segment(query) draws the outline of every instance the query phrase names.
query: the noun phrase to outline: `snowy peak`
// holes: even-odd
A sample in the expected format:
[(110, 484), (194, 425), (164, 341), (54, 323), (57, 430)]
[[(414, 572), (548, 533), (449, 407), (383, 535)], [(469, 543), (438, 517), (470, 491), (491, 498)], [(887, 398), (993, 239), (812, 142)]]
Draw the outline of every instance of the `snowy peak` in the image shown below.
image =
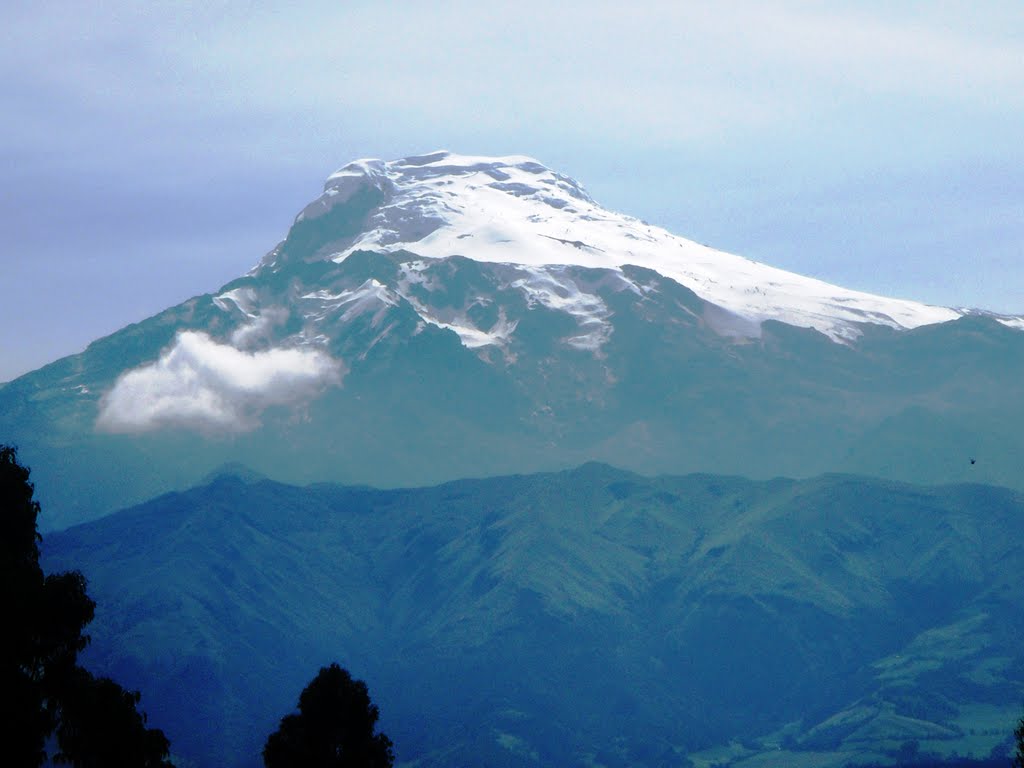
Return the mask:
[[(338, 261), (356, 250), (395, 251), (417, 243), (420, 255), (437, 257), (461, 254), (482, 261), (519, 262), (509, 246), (516, 246), (526, 233), (515, 223), (524, 216), (535, 226), (543, 224), (543, 217), (534, 207), (575, 212), (574, 202), (596, 210), (597, 205), (578, 183), (523, 155), (497, 158), (457, 155), (444, 150), (394, 161), (364, 159), (351, 162), (327, 178), (322, 196), (301, 211), (296, 221), (311, 221), (360, 197), (371, 196), (379, 201), (360, 232), (349, 238), (348, 247), (328, 255)], [(543, 262), (533, 259), (528, 263), (567, 263), (571, 261), (556, 251)], [(515, 205), (517, 198), (530, 202)], [(473, 237), (473, 242), (459, 242)]]
[[(341, 262), (359, 250), (382, 253), (407, 252), (429, 259), (463, 256), (476, 261), (539, 267), (563, 265), (610, 269), (633, 265), (650, 269), (694, 291), (701, 298), (754, 324), (769, 319), (818, 330), (836, 341), (851, 341), (860, 335), (862, 324), (909, 328), (957, 319), (964, 311), (849, 290), (701, 245), (629, 216), (603, 209), (579, 183), (526, 156), (490, 157), (468, 156), (439, 151), (392, 161), (365, 159), (351, 162), (328, 177), (322, 195), (298, 214), (296, 227), (318, 228), (320, 240), (296, 256), (282, 245), (267, 256), (253, 274), (265, 269), (277, 270), (286, 259)], [(344, 226), (330, 224), (336, 217)]]
[[(376, 185), (380, 189), (406, 189), (413, 185), (432, 184), (443, 187), (453, 184), (460, 179), (467, 180), (468, 188), (475, 189), (485, 186), (515, 195), (528, 195), (559, 190), (566, 195), (593, 204), (593, 200), (575, 180), (557, 173), (532, 158), (524, 156), (489, 157), (459, 155), (443, 150), (393, 161), (366, 159), (353, 161), (329, 176), (325, 184), (325, 194), (338, 194), (355, 180)], [(552, 198), (557, 208), (562, 206), (556, 200), (561, 194)]]

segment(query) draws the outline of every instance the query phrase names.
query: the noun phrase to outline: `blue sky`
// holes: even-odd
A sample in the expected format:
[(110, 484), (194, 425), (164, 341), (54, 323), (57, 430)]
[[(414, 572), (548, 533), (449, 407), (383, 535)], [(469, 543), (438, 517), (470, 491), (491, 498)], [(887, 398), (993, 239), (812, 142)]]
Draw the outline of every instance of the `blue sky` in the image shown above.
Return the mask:
[(357, 157), (395, 158), (442, 148), (469, 154), (527, 154), (577, 179), (602, 203), (713, 246), (850, 287), (942, 304), (1024, 313), (1024, 5), (1019, 2), (638, 2), (475, 2), (310, 3), (286, 9), (263, 3), (6, 3), (0, 14), (0, 146), (4, 171), (0, 179), (0, 382), (82, 348), (90, 341), (244, 273), (285, 234), (294, 214), (316, 195), (329, 172)]

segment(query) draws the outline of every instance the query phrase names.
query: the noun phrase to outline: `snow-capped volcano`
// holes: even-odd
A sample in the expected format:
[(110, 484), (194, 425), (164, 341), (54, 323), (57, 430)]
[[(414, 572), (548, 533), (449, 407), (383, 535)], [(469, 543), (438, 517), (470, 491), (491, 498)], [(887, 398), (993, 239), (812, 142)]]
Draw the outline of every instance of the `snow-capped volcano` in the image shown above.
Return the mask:
[(47, 503), (55, 522), (77, 522), (204, 477), (223, 463), (240, 461), (268, 475), (300, 483), (324, 479), (395, 486), (564, 467), (594, 459), (644, 472), (711, 472), (763, 477), (845, 471), (926, 482), (992, 482), (1017, 486), (1024, 420), (1024, 319), (938, 307), (851, 291), (709, 248), (599, 206), (578, 183), (526, 157), (482, 158), (440, 152), (393, 161), (357, 160), (328, 177), (324, 192), (300, 213), (286, 236), (250, 273), (95, 342), (84, 351), (0, 387), (0, 436), (24, 446), (42, 486), (55, 489)]
[[(856, 338), (863, 322), (905, 329), (951, 320), (963, 315), (963, 311), (853, 291), (704, 246), (630, 216), (603, 209), (577, 182), (525, 156), (491, 157), (464, 156), (442, 151), (392, 161), (360, 160), (348, 164), (327, 178), (323, 194), (300, 213), (297, 222), (314, 220), (359, 195), (373, 192), (379, 199), (357, 232), (317, 250), (315, 258), (340, 262), (356, 251), (409, 252), (428, 259), (461, 255), (477, 261), (539, 267), (562, 265), (617, 269), (629, 264), (648, 268), (683, 285), (708, 302), (755, 323), (770, 319), (819, 330), (837, 342)], [(279, 268), (280, 251), (271, 252), (255, 271)]]

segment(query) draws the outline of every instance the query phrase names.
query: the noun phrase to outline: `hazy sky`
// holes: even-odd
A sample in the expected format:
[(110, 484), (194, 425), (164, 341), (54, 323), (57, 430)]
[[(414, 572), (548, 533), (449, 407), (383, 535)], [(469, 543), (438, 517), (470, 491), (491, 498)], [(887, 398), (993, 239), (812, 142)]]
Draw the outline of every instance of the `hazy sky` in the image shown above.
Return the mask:
[(469, 154), (527, 154), (579, 180), (599, 202), (713, 246), (854, 288), (943, 304), (1024, 313), (1024, 3), (1019, 2), (578, 2), (324, 2), (286, 8), (260, 3), (8, 2), (0, 9), (0, 189), (0, 382), (84, 347), (90, 341), (242, 274), (276, 243), (332, 170), (357, 157), (395, 158), (442, 148)]

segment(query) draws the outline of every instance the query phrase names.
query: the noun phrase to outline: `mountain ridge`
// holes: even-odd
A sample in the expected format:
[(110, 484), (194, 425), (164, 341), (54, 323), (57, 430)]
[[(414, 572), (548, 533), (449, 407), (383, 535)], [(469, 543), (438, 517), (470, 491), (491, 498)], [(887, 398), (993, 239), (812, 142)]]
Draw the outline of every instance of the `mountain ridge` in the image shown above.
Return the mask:
[(144, 706), (182, 752), (204, 764), (255, 765), (259, 744), (316, 666), (337, 659), (368, 681), (402, 759), (434, 764), (530, 765), (532, 751), (548, 764), (659, 765), (689, 755), (696, 765), (755, 766), (770, 758), (822, 766), (887, 761), (911, 738), (924, 754), (984, 756), (1007, 740), (1024, 688), (1024, 662), (1016, 642), (1021, 627), (1019, 578), (1024, 496), (1009, 489), (960, 484), (937, 488), (844, 475), (762, 481), (707, 475), (648, 477), (592, 462), (572, 470), (447, 483), (435, 487), (386, 490), (321, 485), (304, 488), (228, 476), (44, 538), (46, 568), (82, 567), (99, 607), (88, 658), (98, 669), (145, 691)]
[[(567, 467), (592, 459), (652, 472), (706, 471), (760, 477), (848, 471), (929, 483), (970, 479), (1018, 487), (1023, 483), (1014, 458), (1024, 450), (1024, 336), (1007, 317), (964, 311), (951, 321), (901, 329), (892, 316), (847, 315), (844, 338), (777, 319), (743, 316), (652, 268), (619, 262), (609, 241), (731, 259), (763, 276), (765, 266), (697, 246), (619, 214), (600, 213), (580, 186), (527, 158), (472, 158), (436, 153), (404, 161), (364, 161), (329, 178), (326, 196), (298, 217), (286, 238), (251, 273), (90, 344), (86, 350), (0, 386), (0, 436), (19, 445), (42, 482), (45, 528), (63, 527), (195, 482), (220, 465), (238, 460), (260, 473), (291, 483), (324, 480), (392, 486)], [(612, 238), (602, 244), (581, 234), (590, 225)], [(508, 203), (513, 213), (489, 225), (489, 215)], [(555, 253), (594, 265), (548, 263)], [(504, 226), (523, 241), (494, 235)], [(579, 229), (547, 230), (556, 220)]]

